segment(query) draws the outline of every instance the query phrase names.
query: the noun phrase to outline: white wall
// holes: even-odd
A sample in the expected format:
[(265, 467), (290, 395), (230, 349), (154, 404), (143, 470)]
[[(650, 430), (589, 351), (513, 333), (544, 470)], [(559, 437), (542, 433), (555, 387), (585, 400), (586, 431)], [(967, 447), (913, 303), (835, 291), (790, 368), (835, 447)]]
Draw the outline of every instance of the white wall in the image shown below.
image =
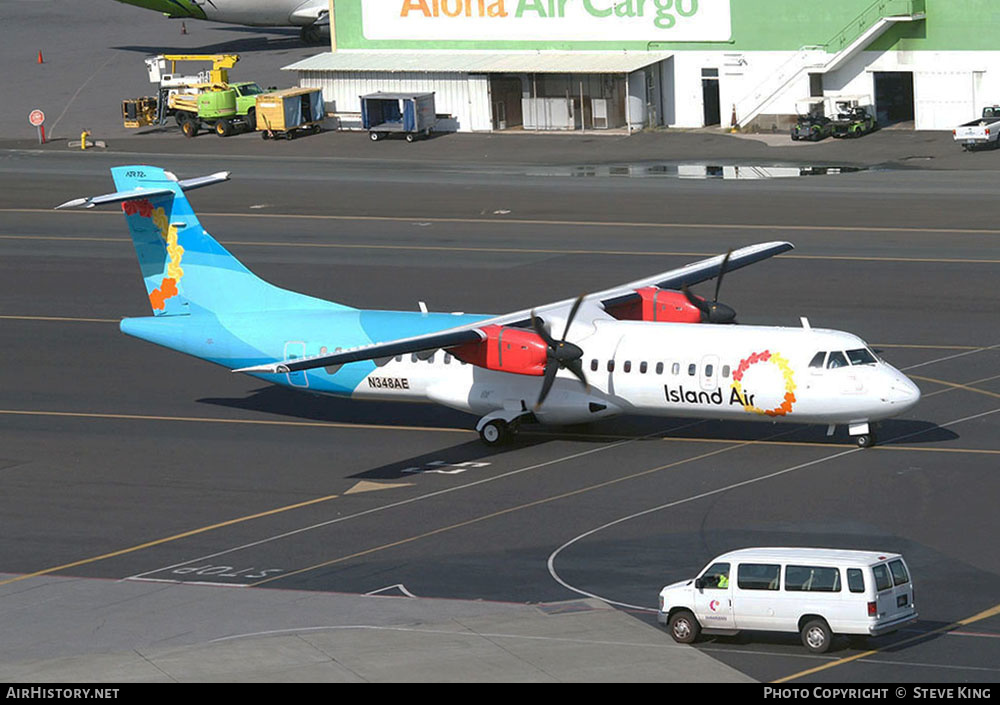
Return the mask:
[[(949, 129), (978, 115), (984, 106), (1000, 103), (1000, 52), (941, 52), (865, 51), (853, 57), (837, 70), (824, 75), (824, 91), (826, 95), (867, 95), (875, 99), (873, 72), (886, 71), (909, 71), (914, 73), (915, 128), (919, 130), (940, 130)], [(671, 126), (692, 128), (703, 126), (703, 103), (701, 73), (702, 68), (718, 68), (720, 75), (720, 98), (723, 128), (728, 126), (731, 109), (795, 55), (796, 52), (747, 52), (736, 54), (721, 52), (677, 52), (672, 59), (672, 76), (663, 80), (667, 103), (666, 112)], [(796, 101), (810, 96), (808, 71), (804, 71), (777, 94), (761, 113), (796, 115)]]
[[(454, 118), (440, 123), (438, 129), (464, 131), (490, 131), (491, 125), (488, 76), (453, 73), (393, 73), (371, 72), (300, 72), (300, 86), (322, 88), (328, 108), (338, 113), (360, 113), (360, 96), (380, 91), (389, 92), (435, 92), (435, 111), (440, 114), (451, 114)], [(345, 126), (352, 126), (350, 120), (345, 120)]]

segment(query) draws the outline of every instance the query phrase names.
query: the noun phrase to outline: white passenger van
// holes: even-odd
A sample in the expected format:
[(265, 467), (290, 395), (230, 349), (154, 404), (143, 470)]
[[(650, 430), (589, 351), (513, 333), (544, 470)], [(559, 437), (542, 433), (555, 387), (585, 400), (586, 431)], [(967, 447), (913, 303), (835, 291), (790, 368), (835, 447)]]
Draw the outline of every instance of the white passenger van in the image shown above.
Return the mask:
[(806, 648), (815, 653), (826, 652), (834, 634), (876, 636), (892, 632), (917, 619), (912, 583), (907, 565), (900, 554), (847, 550), (811, 548), (747, 548), (726, 553), (716, 558), (695, 578), (666, 586), (660, 591), (658, 619), (678, 642), (691, 643), (702, 633), (732, 635), (742, 630), (757, 630), (799, 633)]

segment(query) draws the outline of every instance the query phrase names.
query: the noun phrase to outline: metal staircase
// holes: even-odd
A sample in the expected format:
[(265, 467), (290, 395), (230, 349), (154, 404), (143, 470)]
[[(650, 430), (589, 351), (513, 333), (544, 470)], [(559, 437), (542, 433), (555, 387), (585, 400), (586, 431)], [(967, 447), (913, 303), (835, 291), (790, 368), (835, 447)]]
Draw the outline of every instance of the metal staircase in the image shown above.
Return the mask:
[(739, 127), (744, 127), (759, 115), (768, 104), (804, 73), (826, 73), (834, 70), (868, 46), (896, 22), (925, 20), (925, 0), (877, 0), (824, 44), (804, 46), (736, 104), (735, 108)]

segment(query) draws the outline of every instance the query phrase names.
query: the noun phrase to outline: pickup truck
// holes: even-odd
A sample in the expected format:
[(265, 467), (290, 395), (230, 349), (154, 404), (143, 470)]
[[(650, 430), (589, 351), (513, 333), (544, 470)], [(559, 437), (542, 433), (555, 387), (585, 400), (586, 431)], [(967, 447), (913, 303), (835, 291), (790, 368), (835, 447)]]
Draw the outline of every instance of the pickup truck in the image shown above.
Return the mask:
[(983, 108), (982, 117), (959, 126), (953, 130), (954, 140), (961, 143), (965, 150), (970, 151), (978, 146), (992, 144), (994, 148), (1000, 145), (997, 140), (1000, 135), (1000, 106), (992, 106)]

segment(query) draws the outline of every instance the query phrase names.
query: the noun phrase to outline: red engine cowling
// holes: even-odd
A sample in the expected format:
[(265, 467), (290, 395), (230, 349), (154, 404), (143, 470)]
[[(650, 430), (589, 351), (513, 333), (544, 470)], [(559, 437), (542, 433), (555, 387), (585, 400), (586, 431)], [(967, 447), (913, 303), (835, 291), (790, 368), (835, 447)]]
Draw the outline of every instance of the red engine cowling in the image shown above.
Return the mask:
[(469, 343), (452, 348), (448, 351), (460, 360), (483, 368), (525, 375), (543, 376), (547, 359), (547, 346), (543, 339), (534, 332), (517, 328), (493, 325), (485, 327), (486, 339), (478, 343)]
[(702, 319), (702, 312), (690, 302), (683, 292), (650, 286), (636, 290), (640, 300), (627, 302), (607, 309), (608, 313), (620, 320), (635, 320), (659, 322), (701, 323)]

